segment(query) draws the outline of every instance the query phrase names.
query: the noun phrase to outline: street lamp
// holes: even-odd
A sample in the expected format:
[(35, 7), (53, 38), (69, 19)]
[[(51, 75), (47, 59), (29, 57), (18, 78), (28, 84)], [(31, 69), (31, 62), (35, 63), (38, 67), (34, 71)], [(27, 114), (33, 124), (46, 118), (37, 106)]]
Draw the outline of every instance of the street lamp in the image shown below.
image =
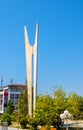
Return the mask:
[(68, 130), (68, 119), (72, 118), (72, 116), (67, 109), (66, 111), (65, 109), (64, 113), (60, 114), (60, 117), (63, 121), (65, 118), (66, 122), (66, 130)]

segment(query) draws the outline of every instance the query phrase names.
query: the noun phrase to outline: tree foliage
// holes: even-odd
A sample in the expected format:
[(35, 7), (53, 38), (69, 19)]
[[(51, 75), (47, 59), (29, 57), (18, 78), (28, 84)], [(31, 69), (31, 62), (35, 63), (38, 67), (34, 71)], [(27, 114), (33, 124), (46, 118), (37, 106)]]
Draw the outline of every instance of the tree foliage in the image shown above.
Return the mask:
[(28, 122), (26, 118), (27, 117), (23, 117), (21, 118), (20, 119), (20, 124), (23, 129), (27, 127), (26, 126)]
[(4, 122), (8, 122), (8, 125), (11, 125), (11, 115), (10, 117), (9, 113), (4, 113), (1, 118), (1, 119), (2, 124)]
[(30, 126), (30, 130), (37, 130), (37, 128), (38, 122), (36, 118), (34, 117), (30, 118), (32, 117), (29, 117), (28, 120)]
[(40, 95), (37, 100), (36, 109), (35, 114), (35, 118), (37, 118), (37, 119), (39, 123), (39, 124), (43, 125), (48, 124), (46, 125), (52, 124), (53, 119), (56, 119), (56, 115), (55, 110), (54, 101), (51, 96), (47, 95), (46, 96)]
[(7, 113), (12, 114), (12, 113), (14, 110), (14, 105), (12, 101), (10, 99), (7, 104), (6, 114)]
[[(39, 95), (37, 98), (36, 109), (34, 113), (35, 117), (28, 117), (28, 113), (27, 98), (27, 92), (26, 88), (24, 93), (23, 91), (20, 96), (20, 98), (18, 104), (18, 110), (14, 111), (13, 110), (13, 103), (10, 101), (8, 102), (7, 107), (6, 114), (11, 114), (12, 119), (13, 119), (20, 122), (20, 123), (23, 129), (24, 128), (25, 128), (27, 124), (27, 121), (35, 130), (38, 124), (41, 125), (54, 125), (55, 123), (59, 123), (60, 119), (60, 114), (64, 112), (64, 110), (68, 110), (70, 114), (71, 113), (76, 119), (76, 117), (81, 115), (82, 117), (83, 115), (83, 96), (79, 96), (75, 93), (71, 93), (67, 95), (63, 90), (61, 86), (60, 88), (59, 86), (55, 88), (58, 88), (54, 90), (54, 95), (50, 96), (51, 95)], [(5, 118), (4, 117), (1, 119), (6, 119), (6, 117), (8, 121), (8, 119), (6, 115), (5, 116), (4, 114)], [(9, 118), (10, 120), (10, 117)]]
[(70, 113), (74, 116), (78, 116), (79, 112), (79, 108), (78, 95), (75, 93), (70, 93), (67, 99), (66, 106)]
[(78, 96), (78, 105), (80, 118), (83, 118), (83, 96)]
[(27, 99), (27, 89), (25, 87), (25, 90), (22, 94), (21, 92), (20, 98), (18, 104), (18, 109), (19, 113), (20, 113), (25, 116), (28, 114), (28, 110)]
[[(25, 87), (25, 91), (21, 93), (20, 98), (18, 104), (18, 118), (17, 116), (18, 122), (20, 122), (21, 127), (24, 128), (26, 127), (27, 123), (28, 110), (27, 101), (27, 89)], [(25, 122), (25, 123), (24, 124), (24, 122)]]
[(62, 112), (66, 109), (66, 94), (63, 90), (62, 87), (57, 87), (57, 90), (54, 91), (54, 96), (55, 110), (56, 114), (57, 112), (57, 117), (59, 117)]

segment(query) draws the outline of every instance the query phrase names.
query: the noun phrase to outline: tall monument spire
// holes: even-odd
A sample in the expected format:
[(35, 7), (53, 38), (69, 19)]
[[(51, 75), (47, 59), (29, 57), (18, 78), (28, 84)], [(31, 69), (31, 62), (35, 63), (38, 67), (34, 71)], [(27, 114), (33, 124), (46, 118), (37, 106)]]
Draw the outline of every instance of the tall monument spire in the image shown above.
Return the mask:
[[(37, 75), (38, 71), (37, 73), (38, 63), (38, 24), (37, 22), (36, 27), (35, 42), (33, 46), (30, 45), (28, 36), (26, 26), (24, 28), (25, 42), (26, 57), (26, 69), (27, 83), (27, 89), (28, 103), (28, 112), (29, 116), (32, 116), (33, 112), (32, 114), (32, 110), (35, 110), (36, 106), (37, 89)], [(33, 85), (33, 91), (32, 88), (32, 83)], [(32, 63), (32, 61), (33, 57), (34, 59)], [(32, 65), (34, 68), (34, 69), (32, 69)], [(32, 71), (34, 70), (34, 72)], [(33, 84), (32, 82), (33, 80)], [(32, 98), (33, 96), (33, 100)]]

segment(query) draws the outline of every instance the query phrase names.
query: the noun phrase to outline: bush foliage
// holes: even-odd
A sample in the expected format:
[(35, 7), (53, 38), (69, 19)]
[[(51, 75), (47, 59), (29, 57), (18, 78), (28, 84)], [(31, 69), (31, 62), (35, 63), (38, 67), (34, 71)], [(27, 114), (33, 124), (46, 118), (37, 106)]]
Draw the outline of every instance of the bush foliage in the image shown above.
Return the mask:
[(1, 122), (8, 122), (8, 125), (11, 125), (11, 117), (8, 113), (4, 113), (6, 114), (3, 114), (1, 118)]

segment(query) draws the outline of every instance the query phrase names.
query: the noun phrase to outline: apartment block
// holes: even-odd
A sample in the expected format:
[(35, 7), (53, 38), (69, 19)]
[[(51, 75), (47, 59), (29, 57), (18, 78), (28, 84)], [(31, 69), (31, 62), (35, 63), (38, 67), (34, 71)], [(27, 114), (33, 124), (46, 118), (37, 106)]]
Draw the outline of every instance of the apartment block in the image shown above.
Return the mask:
[(16, 106), (17, 108), (18, 101), (20, 97), (20, 95), (25, 89), (25, 85), (19, 84), (11, 84), (7, 86), (2, 86), (4, 87), (0, 88), (0, 114), (4, 113), (6, 111), (7, 105), (8, 100), (11, 100), (13, 103), (15, 108)]

